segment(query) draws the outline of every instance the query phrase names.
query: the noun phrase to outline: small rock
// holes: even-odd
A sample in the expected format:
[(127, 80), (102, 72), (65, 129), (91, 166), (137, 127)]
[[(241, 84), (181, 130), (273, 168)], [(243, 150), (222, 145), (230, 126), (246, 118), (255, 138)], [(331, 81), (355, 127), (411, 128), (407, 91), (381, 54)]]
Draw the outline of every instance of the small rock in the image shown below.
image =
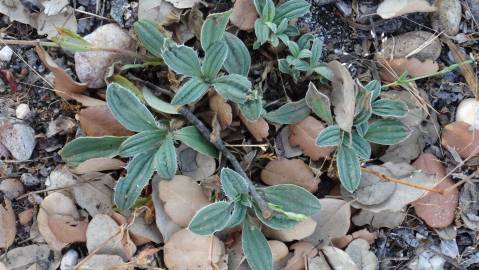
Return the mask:
[(461, 4), (459, 0), (436, 0), (434, 4), (437, 8), (437, 12), (433, 14), (431, 20), (431, 24), (434, 29), (440, 31), (444, 31), (446, 35), (452, 36), (456, 35), (459, 31), (460, 21), (461, 23), (462, 11)]
[(0, 192), (3, 192), (4, 196), (10, 200), (12, 200), (21, 195), (24, 193), (24, 188), (22, 184), (19, 180), (12, 178), (7, 178), (0, 182)]
[(22, 225), (26, 225), (32, 220), (34, 212), (33, 208), (29, 208), (19, 213), (18, 216), (19, 223)]
[(0, 159), (8, 159), (10, 157), (10, 153), (6, 147), (0, 142)]
[(23, 103), (18, 105), (15, 112), (16, 114), (16, 118), (23, 120), (24, 120), (28, 119), (31, 115), (31, 111), (28, 105)]
[(60, 270), (70, 270), (78, 263), (79, 255), (77, 251), (73, 249), (69, 249), (63, 256), (60, 265)]
[(39, 178), (29, 173), (23, 173), (20, 178), (20, 180), (25, 186), (30, 187), (28, 186), (33, 186), (41, 184), (41, 182)]
[[(414, 52), (413, 56), (419, 60), (424, 61), (427, 59), (436, 60), (440, 55), (442, 46), (438, 38), (434, 38), (434, 33), (423, 31), (413, 31), (395, 37), (391, 37), (384, 41), (382, 45), (381, 55), (385, 58), (393, 57), (394, 58), (403, 58)], [(419, 51), (416, 50), (424, 45), (427, 41), (429, 44)]]
[[(92, 51), (88, 52), (75, 52), (75, 67), (76, 73), (80, 81), (84, 83), (87, 83), (89, 88), (99, 88), (106, 85), (104, 78), (108, 68), (113, 62), (120, 61), (124, 64), (128, 63), (132, 60), (131, 57), (121, 53), (115, 53), (103, 51)], [(98, 28), (90, 34), (83, 38), (97, 47), (104, 48), (133, 49), (135, 45), (134, 40), (129, 36), (127, 32), (123, 30), (117, 24), (106, 24)]]
[(6, 121), (0, 122), (0, 142), (8, 149), (11, 154), (16, 160), (23, 161), (28, 160), (31, 156), (36, 144), (35, 135), (35, 131), (31, 127), (26, 124), (19, 122), (10, 121)]
[(457, 151), (459, 155), (463, 158), (467, 158), (479, 154), (479, 136), (477, 130), (472, 128), (472, 126), (464, 122), (457, 121), (447, 125), (443, 128), (441, 140), (442, 145), (447, 148), (451, 148)]
[(464, 122), (472, 126), (476, 129), (479, 129), (479, 101), (478, 101), (474, 98), (470, 98), (468, 99), (464, 99), (459, 105), (456, 112), (456, 121), (459, 121)]
[(4, 46), (0, 51), (0, 61), (7, 62), (9, 62), (11, 59), (13, 55), (13, 50), (8, 46)]

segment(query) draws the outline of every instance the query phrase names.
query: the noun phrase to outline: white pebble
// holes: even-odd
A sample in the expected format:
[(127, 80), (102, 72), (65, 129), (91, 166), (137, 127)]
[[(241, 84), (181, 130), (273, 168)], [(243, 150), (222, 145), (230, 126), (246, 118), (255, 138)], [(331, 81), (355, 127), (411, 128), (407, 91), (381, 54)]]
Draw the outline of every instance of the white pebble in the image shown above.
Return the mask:
[(31, 111), (28, 105), (23, 103), (21, 104), (19, 104), (16, 109), (16, 118), (23, 120), (28, 119), (31, 115)]
[(75, 250), (71, 249), (67, 251), (62, 258), (61, 262), (60, 267), (61, 270), (69, 270), (73, 268), (78, 262), (79, 256), (78, 252)]
[(473, 98), (469, 98), (462, 101), (459, 105), (456, 112), (456, 121), (461, 121), (466, 123), (472, 126), (476, 129), (479, 129), (479, 101)]
[(11, 59), (13, 55), (13, 50), (8, 46), (4, 46), (0, 51), (0, 60), (5, 62), (9, 62)]

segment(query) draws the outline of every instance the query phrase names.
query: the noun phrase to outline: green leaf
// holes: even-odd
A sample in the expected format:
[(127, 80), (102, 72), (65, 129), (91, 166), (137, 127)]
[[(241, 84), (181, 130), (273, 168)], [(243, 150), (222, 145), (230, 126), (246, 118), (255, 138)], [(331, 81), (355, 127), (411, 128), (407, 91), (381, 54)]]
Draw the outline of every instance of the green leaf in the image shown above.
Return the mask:
[(208, 80), (214, 79), (220, 70), (224, 63), (228, 54), (228, 49), (225, 42), (219, 41), (212, 44), (206, 51), (204, 60), (202, 66), (202, 72), (204, 77)]
[(218, 202), (207, 205), (199, 210), (193, 217), (189, 225), (188, 224), (188, 229), (192, 232), (199, 235), (210, 235), (225, 228), (228, 223), (230, 219), (232, 209), (231, 204), (223, 201)]
[(163, 59), (170, 69), (171, 69), (177, 73), (192, 77), (201, 77), (202, 75), (200, 64), (197, 54), (192, 48), (182, 45), (178, 46), (174, 46), (169, 49), (163, 53)]
[(305, 98), (307, 104), (312, 111), (322, 120), (329, 124), (333, 124), (333, 119), (330, 108), (332, 106), (328, 97), (322, 93), (318, 91), (314, 84), (310, 81), (308, 88)]
[(254, 226), (250, 222), (246, 220), (243, 224), (242, 235), (242, 248), (248, 263), (252, 270), (273, 270), (272, 253), (266, 238), (265, 237), (258, 227)]
[(258, 206), (255, 203), (254, 208), (256, 217), (264, 224), (269, 227), (276, 230), (286, 229), (291, 228), (299, 222), (290, 218), (283, 214), (284, 213), (273, 212), (271, 217), (267, 219), (265, 219), (262, 215), (262, 213)]
[(300, 53), (300, 49), (297, 43), (293, 41), (288, 41), (286, 45), (287, 45), (290, 52), (294, 57), (298, 57), (299, 53)]
[(288, 0), (276, 8), (276, 14), (273, 22), (277, 23), (278, 24), (285, 18), (289, 20), (302, 16), (309, 12), (310, 7), (309, 3), (303, 0)]
[(361, 176), (360, 166), (360, 162), (354, 150), (343, 144), (339, 148), (337, 155), (337, 166), (339, 178), (342, 185), (345, 189), (351, 193), (355, 191), (359, 185)]
[(319, 199), (315, 196), (305, 189), (299, 186), (291, 184), (278, 184), (280, 185), (275, 185), (264, 188), (264, 193), (266, 201), (280, 207), (283, 211), (297, 214), (301, 214), (306, 216), (310, 216), (316, 214), (321, 208)]
[(316, 145), (321, 146), (319, 147), (335, 146), (339, 145), (342, 141), (341, 136), (341, 129), (336, 125), (331, 125), (333, 126), (329, 126), (321, 131), (316, 139)]
[(107, 98), (107, 104), (109, 109), (117, 120), (121, 124), (126, 128), (132, 131), (139, 132), (146, 130), (156, 129), (158, 128), (154, 117), (145, 106), (140, 101), (136, 96), (126, 89), (115, 83), (108, 85), (106, 94)]
[[(349, 134), (346, 132), (344, 133), (343, 142), (341, 142), (349, 147), (353, 146), (352, 147), (352, 148), (360, 158), (367, 160), (370, 159), (371, 155), (371, 148), (369, 142), (359, 135), (358, 135), (356, 131), (353, 131), (352, 140), (350, 138)], [(352, 143), (352, 145), (349, 144)]]
[(274, 19), (275, 15), (275, 8), (274, 4), (271, 0), (267, 0), (264, 6), (263, 7), (261, 14), (261, 18), (265, 21), (270, 22)]
[(372, 99), (373, 101), (377, 99), (379, 96), (381, 92), (381, 84), (379, 81), (375, 80), (371, 81), (364, 87), (364, 88), (369, 91), (372, 92)]
[(368, 91), (360, 89), (357, 93), (356, 95), (355, 104), (355, 117), (352, 124), (356, 125), (360, 124), (364, 122), (368, 121), (372, 114), (372, 109), (371, 105), (372, 97), (372, 93)]
[(258, 14), (262, 14), (262, 12), (264, 8), (265, 4), (266, 6), (266, 1), (272, 1), (270, 0), (254, 0), (254, 4), (257, 12)]
[(201, 45), (204, 51), (208, 50), (210, 46), (216, 42), (222, 40), (225, 29), (227, 24), (229, 20), (229, 16), (231, 15), (231, 10), (221, 13), (216, 13), (208, 15), (206, 19), (203, 24), (201, 31)]
[(152, 149), (157, 149), (163, 142), (168, 131), (156, 129), (158, 130), (149, 130), (143, 131), (132, 136), (131, 136), (122, 143), (119, 150), (119, 155), (125, 157), (129, 156), (133, 156), (137, 154), (145, 152)]
[(166, 137), (161, 145), (157, 151), (155, 155), (155, 167), (157, 171), (159, 176), (163, 178), (170, 179), (174, 176), (177, 170), (177, 158), (173, 138), (169, 133)]
[(174, 132), (174, 139), (179, 140), (188, 146), (197, 151), (203, 154), (214, 158), (218, 158), (218, 152), (216, 148), (202, 136), (196, 127), (192, 126), (188, 126)]
[(355, 126), (356, 128), (357, 133), (362, 137), (364, 137), (367, 132), (369, 127), (369, 123), (366, 121), (362, 123)]
[(111, 82), (117, 83), (118, 84), (131, 92), (141, 100), (143, 99), (142, 94), (142, 93), (136, 86), (136, 85), (125, 77), (121, 75), (117, 74), (116, 74), (112, 76), (111, 77)]
[(224, 67), (228, 73), (233, 74), (239, 74), (247, 77), (250, 68), (251, 62), (251, 57), (247, 48), (243, 42), (236, 36), (228, 32), (224, 32), (224, 40), (228, 48), (228, 55), (224, 64)]
[(374, 143), (385, 145), (393, 145), (401, 142), (407, 138), (410, 134), (410, 130), (398, 120), (380, 119), (370, 124), (367, 132), (364, 137), (367, 140)]
[(385, 98), (374, 101), (372, 104), (372, 113), (379, 116), (386, 117), (394, 117), (398, 118), (406, 116), (408, 112), (408, 108), (407, 104), (400, 100), (384, 99)]
[(325, 64), (321, 64), (323, 63), (319, 64), (312, 69), (313, 71), (321, 76), (326, 79), (330, 81), (332, 81), (334, 77), (334, 74), (330, 68)]
[(147, 104), (156, 111), (168, 114), (179, 114), (177, 110), (179, 106), (176, 106), (162, 100), (154, 95), (148, 88), (144, 87), (143, 90), (143, 96)]
[[(257, 46), (258, 47), (264, 44), (269, 39), (270, 31), (269, 27), (260, 19), (257, 19), (255, 22), (255, 26), (254, 26), (256, 38), (257, 38), (257, 42), (259, 43), (259, 46)], [(255, 49), (256, 46), (255, 45), (254, 48)]]
[(248, 100), (243, 104), (238, 104), (241, 112), (249, 121), (255, 121), (259, 119), (263, 112), (262, 102), (262, 98), (261, 95), (257, 95), (255, 99)]
[(93, 158), (106, 157), (113, 157), (118, 155), (120, 144), (129, 137), (104, 136), (106, 137), (82, 137), (75, 139), (64, 146), (60, 152), (62, 159), (67, 163), (73, 165), (77, 165), (85, 161)]
[(229, 220), (225, 227), (225, 228), (229, 227), (233, 227), (238, 225), (242, 223), (244, 220), (245, 219), (248, 208), (243, 205), (239, 202), (234, 202), (233, 205), (233, 212), (232, 212)]
[(224, 193), (230, 200), (234, 200), (237, 196), (248, 192), (248, 184), (246, 180), (238, 173), (228, 168), (223, 168), (221, 172), (220, 179), (222, 188)]
[(310, 49), (311, 44), (312, 43), (310, 42), (314, 40), (314, 36), (312, 34), (308, 33), (304, 34), (297, 40), (297, 43), (300, 49)]
[(319, 38), (315, 38), (311, 47), (311, 55), (310, 62), (314, 64), (318, 63), (322, 55), (323, 41)]
[(56, 28), (58, 35), (52, 38), (52, 41), (59, 45), (61, 48), (75, 52), (86, 52), (94, 50), (95, 46), (81, 37), (81, 36), (69, 29), (64, 27), (58, 27)]
[(155, 22), (147, 20), (140, 20), (134, 23), (134, 30), (138, 38), (143, 46), (152, 54), (157, 57), (162, 57), (162, 53), (165, 48), (166, 40), (165, 34), (161, 33)]
[(212, 83), (217, 92), (224, 98), (232, 101), (236, 103), (242, 104), (246, 102), (248, 98), (248, 96), (251, 92), (251, 82), (245, 77), (241, 75), (237, 74), (231, 74), (216, 78)]
[(176, 93), (171, 102), (171, 104), (176, 105), (183, 105), (192, 103), (198, 100), (208, 91), (209, 85), (200, 79), (194, 77), (189, 79), (186, 83), (184, 83), (181, 87)]
[(266, 113), (264, 117), (268, 120), (276, 123), (283, 124), (295, 124), (303, 120), (310, 115), (311, 111), (307, 105), (305, 99), (300, 100), (295, 102), (291, 102), (287, 103), (276, 110)]
[(126, 166), (127, 173), (125, 177), (120, 177), (115, 188), (114, 201), (118, 208), (122, 210), (128, 209), (133, 206), (135, 202), (140, 195), (142, 190), (148, 183), (154, 171), (153, 165), (154, 157), (154, 151), (151, 151), (139, 154), (129, 161), (127, 167)]

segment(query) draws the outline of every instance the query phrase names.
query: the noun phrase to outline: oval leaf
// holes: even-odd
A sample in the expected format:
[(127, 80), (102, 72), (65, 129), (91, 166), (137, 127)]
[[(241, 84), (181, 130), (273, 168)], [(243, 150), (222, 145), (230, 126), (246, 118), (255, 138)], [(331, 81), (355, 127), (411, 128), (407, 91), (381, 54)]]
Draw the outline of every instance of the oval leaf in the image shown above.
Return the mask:
[(214, 78), (217, 75), (224, 63), (228, 54), (228, 48), (224, 42), (219, 41), (212, 44), (206, 51), (202, 66), (202, 72), (205, 77), (210, 80)]
[(242, 104), (238, 104), (241, 112), (246, 119), (253, 122), (253, 121), (257, 121), (261, 116), (263, 112), (262, 102), (262, 98), (261, 95), (257, 95), (257, 97), (253, 99), (249, 100)]
[(386, 117), (397, 117), (397, 118), (406, 116), (408, 112), (408, 108), (407, 104), (402, 101), (398, 100), (384, 99), (380, 99), (375, 101), (372, 103), (372, 113), (379, 116)]
[(341, 130), (338, 125), (333, 125), (321, 130), (316, 140), (316, 144), (319, 146), (323, 147), (328, 146), (336, 146), (340, 144), (341, 142)]
[(222, 40), (225, 30), (227, 24), (229, 20), (229, 16), (231, 15), (231, 10), (221, 13), (216, 13), (208, 15), (202, 26), (201, 33), (201, 45), (204, 51), (208, 50), (215, 42)]
[(351, 193), (355, 191), (359, 185), (361, 176), (360, 166), (360, 162), (354, 150), (345, 145), (340, 145), (337, 155), (337, 167), (340, 180), (342, 185), (345, 189)]
[[(367, 160), (370, 159), (371, 153), (371, 148), (369, 142), (362, 137), (357, 134), (357, 132), (353, 131), (352, 142), (351, 140), (352, 146), (351, 144), (352, 148), (360, 158)], [(348, 133), (345, 133), (344, 136), (343, 140), (343, 144), (348, 145), (346, 146), (350, 147), (350, 137)]]
[(212, 83), (217, 92), (223, 97), (228, 100), (230, 100), (236, 103), (242, 104), (246, 102), (250, 93), (251, 86), (251, 82), (245, 77), (241, 75), (235, 74), (229, 74), (231, 75), (222, 76), (215, 79)]
[(301, 100), (294, 102), (287, 103), (276, 110), (266, 113), (264, 117), (268, 120), (276, 123), (283, 124), (295, 124), (300, 122), (306, 118), (311, 112), (311, 111), (307, 105), (305, 99), (301, 99)]
[(176, 93), (174, 97), (171, 102), (171, 104), (176, 105), (185, 105), (194, 102), (198, 100), (208, 91), (209, 85), (204, 82), (200, 79), (196, 78), (192, 78), (185, 82), (181, 87)]
[(119, 150), (119, 155), (124, 157), (129, 156), (133, 156), (137, 154), (145, 152), (149, 150), (158, 148), (162, 143), (166, 135), (166, 131), (162, 130), (147, 130), (149, 131), (144, 131), (134, 135), (125, 140), (121, 145)]
[(210, 235), (225, 228), (230, 218), (232, 209), (231, 204), (223, 201), (210, 204), (200, 209), (195, 215), (188, 226), (188, 229), (194, 233), (200, 235)]
[(242, 223), (244, 220), (245, 219), (248, 208), (243, 205), (239, 202), (234, 202), (233, 210), (226, 226), (225, 227), (225, 228), (229, 227), (233, 227), (238, 225)]
[(151, 90), (145, 87), (143, 89), (143, 96), (146, 102), (150, 107), (159, 112), (170, 114), (179, 114), (177, 110), (179, 108), (178, 107), (162, 100), (154, 95), (151, 91)]
[(369, 91), (372, 92), (372, 99), (373, 101), (377, 99), (379, 96), (381, 92), (381, 84), (379, 81), (375, 80), (371, 81), (364, 87), (364, 88)]
[(159, 176), (163, 178), (170, 179), (174, 176), (177, 170), (177, 158), (175, 149), (173, 139), (171, 135), (167, 135), (165, 139), (159, 148), (155, 155), (155, 166)]
[(146, 130), (150, 130), (158, 128), (154, 117), (135, 95), (126, 89), (115, 83), (108, 85), (106, 94), (107, 96), (107, 104), (114, 117), (126, 128), (132, 131), (139, 132)]
[(228, 168), (223, 168), (221, 172), (220, 178), (222, 189), (225, 194), (230, 200), (234, 200), (238, 195), (243, 194), (248, 192), (248, 184), (244, 178), (238, 173)]
[(302, 214), (306, 216), (310, 216), (318, 212), (321, 208), (320, 204), (319, 199), (315, 197), (312, 193), (301, 187), (291, 184), (280, 184), (265, 188), (264, 193), (266, 201), (280, 207), (284, 211), (298, 214)]
[(66, 144), (62, 149), (60, 153), (63, 160), (67, 163), (75, 166), (85, 161), (93, 158), (106, 157), (113, 157), (118, 155), (120, 145), (129, 137), (104, 136), (106, 137), (81, 137), (74, 140)]
[(188, 146), (197, 151), (203, 154), (214, 158), (218, 158), (218, 152), (216, 148), (202, 136), (196, 127), (192, 126), (188, 126), (174, 132), (174, 139), (179, 140)]
[(333, 120), (330, 108), (331, 106), (330, 101), (328, 97), (322, 93), (318, 91), (314, 84), (310, 81), (308, 88), (305, 98), (307, 104), (312, 111), (322, 120), (329, 124), (333, 123)]
[(242, 75), (246, 77), (248, 75), (251, 63), (251, 57), (249, 52), (247, 48), (243, 42), (236, 36), (228, 32), (225, 32), (223, 39), (228, 49), (228, 55), (224, 63), (224, 67), (228, 73), (233, 74), (238, 74)]
[(302, 16), (309, 12), (310, 7), (309, 3), (303, 0), (288, 0), (283, 3), (276, 8), (276, 14), (274, 18), (274, 23), (278, 24), (285, 18), (289, 20)]
[(367, 132), (364, 137), (367, 140), (374, 143), (385, 145), (393, 145), (405, 140), (410, 134), (410, 130), (398, 120), (380, 119), (370, 124)]
[(251, 224), (246, 220), (243, 224), (242, 235), (242, 248), (248, 263), (252, 270), (269, 270), (273, 269), (272, 255), (271, 250), (265, 237), (259, 228)]
[(162, 57), (162, 52), (165, 46), (166, 38), (164, 34), (160, 32), (155, 22), (147, 20), (140, 20), (134, 23), (134, 30), (138, 38), (144, 47), (152, 54), (157, 57)]
[(199, 60), (196, 52), (192, 48), (182, 45), (172, 47), (168, 50), (163, 53), (163, 59), (170, 69), (176, 72), (176, 73), (186, 75), (192, 77), (201, 77), (201, 69)]

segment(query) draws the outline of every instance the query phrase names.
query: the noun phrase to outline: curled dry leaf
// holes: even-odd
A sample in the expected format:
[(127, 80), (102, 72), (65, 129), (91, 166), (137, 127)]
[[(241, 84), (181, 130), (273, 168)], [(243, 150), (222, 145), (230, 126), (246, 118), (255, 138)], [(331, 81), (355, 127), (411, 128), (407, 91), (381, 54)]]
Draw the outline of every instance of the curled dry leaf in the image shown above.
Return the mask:
[(161, 180), (160, 176), (155, 176), (152, 180), (152, 199), (155, 210), (155, 221), (156, 225), (162, 236), (164, 241), (168, 241), (172, 235), (176, 232), (181, 229), (177, 224), (173, 222), (166, 212), (164, 206), (165, 205), (159, 196), (159, 191), (160, 189), (159, 184)]
[(301, 240), (309, 236), (314, 233), (317, 225), (316, 221), (315, 221), (309, 217), (293, 226), (292, 228), (279, 230), (272, 229), (265, 226), (263, 230), (264, 234), (269, 238), (286, 242), (290, 242), (296, 240)]
[(171, 181), (161, 181), (159, 184), (159, 197), (164, 203), (164, 209), (173, 222), (184, 228), (188, 226), (189, 223), (197, 211), (209, 203), (208, 199), (204, 194), (201, 187), (195, 183), (193, 179), (187, 176), (175, 175)]
[(285, 184), (294, 184), (302, 187), (313, 193), (317, 191), (320, 179), (315, 177), (311, 169), (300, 159), (277, 159), (275, 160), (271, 160), (261, 172), (261, 179), (264, 183), (268, 185)]
[(362, 270), (374, 270), (378, 269), (378, 260), (374, 253), (370, 251), (370, 247), (369, 243), (365, 240), (361, 239), (356, 239), (349, 244), (345, 251), (358, 267)]
[(355, 85), (350, 73), (347, 68), (337, 61), (333, 61), (328, 64), (329, 68), (331, 69), (334, 75), (334, 79), (332, 81), (333, 90), (331, 94), (331, 103), (334, 109), (335, 120), (339, 127), (345, 131), (350, 132), (353, 124), (355, 108), (355, 95), (356, 97)]
[(24, 187), (21, 181), (18, 180), (13, 178), (9, 178), (2, 180), (0, 183), (0, 190), (7, 199), (12, 200), (21, 195), (24, 193)]
[(406, 216), (406, 212), (403, 210), (397, 211), (395, 212), (386, 210), (375, 213), (367, 210), (363, 209), (360, 213), (352, 217), (353, 223), (358, 226), (370, 225), (374, 228), (380, 228), (384, 227), (389, 228), (395, 228), (401, 225), (404, 220)]
[(160, 25), (165, 26), (180, 21), (181, 11), (173, 6), (174, 5), (164, 0), (140, 0), (138, 4), (139, 4), (138, 11), (138, 18), (141, 20), (150, 20), (155, 22)]
[(472, 128), (472, 126), (464, 122), (456, 121), (445, 126), (442, 132), (441, 143), (446, 149), (451, 148), (457, 151), (460, 156), (464, 159), (479, 154), (479, 135), (478, 130)]
[(378, 61), (381, 67), (379, 74), (380, 74), (382, 80), (388, 82), (392, 82), (398, 79), (404, 72), (408, 72), (411, 77), (417, 77), (426, 75), (434, 73), (438, 71), (439, 67), (438, 63), (430, 59), (426, 59), (424, 62), (414, 57), (410, 58), (385, 59), (381, 59)]
[(321, 147), (317, 146), (315, 142), (317, 137), (320, 132), (324, 127), (322, 123), (312, 116), (308, 116), (302, 121), (298, 123), (293, 125), (289, 125), (290, 131), (290, 135), (289, 140), (290, 144), (294, 146), (298, 145), (303, 151), (305, 155), (309, 156), (312, 160), (317, 160), (320, 158), (328, 157), (334, 149), (334, 147)]
[(15, 239), (16, 233), (16, 223), (15, 216), (10, 199), (5, 199), (4, 202), (5, 206), (0, 205), (0, 248), (5, 249), (9, 248), (13, 243)]
[(88, 136), (98, 137), (103, 136), (129, 136), (134, 134), (125, 128), (115, 119), (110, 111), (106, 105), (102, 106), (95, 106), (82, 109), (78, 114), (78, 117), (82, 131)]
[(417, 12), (432, 12), (436, 10), (436, 7), (430, 5), (428, 1), (424, 0), (385, 0), (378, 6), (377, 13), (380, 16), (384, 19), (387, 19), (401, 16), (405, 14)]
[(168, 269), (182, 270), (195, 269), (210, 269), (212, 264), (218, 264), (225, 253), (224, 243), (215, 236), (203, 236), (195, 234), (186, 229), (182, 229), (174, 234), (164, 247), (164, 260)]
[(209, 106), (212, 111), (216, 113), (217, 117), (218, 120), (222, 129), (224, 129), (230, 125), (231, 125), (233, 116), (232, 113), (232, 109), (231, 107), (224, 98), (219, 95), (216, 94), (210, 97), (209, 98)]
[(125, 167), (125, 162), (122, 161), (118, 159), (108, 158), (92, 158), (81, 163), (77, 166), (75, 168), (71, 169), (72, 172), (76, 174), (84, 174), (103, 171), (117, 170), (121, 169)]
[(241, 30), (249, 30), (253, 29), (256, 20), (258, 16), (254, 5), (253, 0), (236, 0), (234, 4), (230, 18), (231, 23), (236, 26)]
[(63, 135), (65, 135), (73, 133), (75, 128), (76, 128), (76, 124), (74, 120), (72, 118), (61, 115), (60, 116), (56, 118), (56, 119), (49, 122), (46, 134), (48, 138), (52, 137), (58, 134)]
[(294, 254), (293, 255), (288, 261), (286, 266), (281, 269), (283, 270), (301, 270), (305, 268), (305, 258), (311, 258), (315, 257), (318, 253), (318, 251), (314, 245), (306, 241), (300, 241), (290, 246), (290, 250), (294, 250)]
[[(145, 214), (134, 216), (134, 220), (132, 224), (129, 224), (128, 229), (129, 234), (135, 245), (140, 246), (151, 242), (158, 243), (162, 242), (161, 236), (157, 228), (152, 224), (147, 224), (145, 220)], [(114, 212), (111, 217), (120, 225), (125, 225), (129, 222), (124, 216), (118, 213)], [(133, 218), (132, 216), (129, 218)]]
[(243, 123), (251, 134), (258, 142), (263, 140), (268, 137), (269, 133), (269, 126), (267, 122), (261, 116), (258, 120), (254, 121), (251, 121), (247, 120), (240, 112), (240, 118)]
[(319, 255), (320, 256), (324, 256), (326, 261), (331, 269), (339, 269), (358, 270), (363, 269), (358, 266), (346, 252), (340, 249), (330, 246), (325, 246), (320, 250)]
[(126, 231), (121, 231), (120, 227), (110, 216), (102, 214), (97, 214), (90, 222), (86, 234), (87, 240), (86, 242), (87, 248), (90, 253), (94, 251), (95, 249), (100, 248), (96, 254), (107, 254), (120, 256), (125, 260), (131, 258), (136, 251), (136, 247)]
[(350, 221), (351, 211), (349, 203), (343, 200), (326, 198), (324, 199), (320, 199), (321, 208), (319, 212), (311, 217), (318, 223), (314, 232), (314, 233), (306, 239), (308, 241), (316, 245), (320, 246), (329, 244), (331, 239), (344, 236), (348, 232), (350, 225)]
[[(417, 200), (412, 203), (417, 215), (425, 221), (430, 226), (436, 228), (445, 228), (453, 222), (455, 217), (455, 210), (458, 204), (459, 193), (456, 187), (454, 187), (444, 194), (429, 192), (423, 197)], [(435, 186), (436, 189), (445, 190), (454, 186), (454, 182), (449, 177), (445, 178), (446, 174), (446, 170), (441, 161), (439, 160), (433, 155), (429, 153), (423, 153), (413, 164), (413, 166), (424, 171), (435, 175), (439, 184)]]
[(334, 246), (341, 249), (346, 247), (348, 244), (354, 240), (358, 239), (362, 239), (366, 241), (370, 244), (374, 243), (374, 242), (377, 237), (377, 233), (372, 233), (367, 230), (367, 229), (364, 229), (353, 232), (352, 234), (346, 235), (342, 237), (333, 239), (332, 242)]
[(88, 221), (87, 219), (81, 219), (80, 215), (72, 199), (64, 194), (59, 192), (55, 192), (48, 195), (43, 201), (40, 206), (37, 218), (38, 228), (41, 234), (50, 247), (54, 250), (59, 251), (68, 244), (73, 242), (85, 240), (86, 228)]

